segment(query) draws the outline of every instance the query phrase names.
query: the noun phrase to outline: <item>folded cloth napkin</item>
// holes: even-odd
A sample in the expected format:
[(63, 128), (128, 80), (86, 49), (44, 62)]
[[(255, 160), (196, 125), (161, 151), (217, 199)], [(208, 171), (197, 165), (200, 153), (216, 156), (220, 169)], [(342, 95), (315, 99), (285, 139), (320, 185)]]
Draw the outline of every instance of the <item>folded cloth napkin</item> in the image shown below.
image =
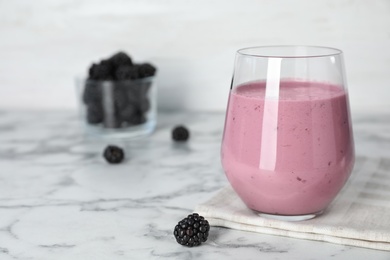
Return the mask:
[(196, 212), (208, 219), (210, 224), (214, 226), (220, 226), (240, 230), (297, 238), (324, 241), (339, 244), (390, 251), (390, 159), (382, 158), (374, 158), (358, 157), (350, 179), (336, 199), (321, 216), (308, 220), (296, 222), (283, 221), (261, 217), (249, 209), (245, 205), (230, 187), (225, 187), (209, 200), (197, 206)]

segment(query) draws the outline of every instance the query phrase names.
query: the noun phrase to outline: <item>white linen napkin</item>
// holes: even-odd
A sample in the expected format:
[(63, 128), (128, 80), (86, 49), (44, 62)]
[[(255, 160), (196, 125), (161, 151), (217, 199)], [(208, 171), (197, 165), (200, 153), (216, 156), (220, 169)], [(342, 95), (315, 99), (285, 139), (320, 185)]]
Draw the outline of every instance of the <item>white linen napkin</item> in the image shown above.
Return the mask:
[(209, 200), (197, 206), (196, 212), (208, 219), (210, 225), (219, 226), (240, 230), (297, 238), (324, 241), (339, 244), (390, 251), (390, 159), (358, 157), (352, 174), (346, 185), (336, 199), (322, 215), (310, 220), (295, 222), (289, 222), (261, 217), (246, 207), (230, 186), (224, 188)]

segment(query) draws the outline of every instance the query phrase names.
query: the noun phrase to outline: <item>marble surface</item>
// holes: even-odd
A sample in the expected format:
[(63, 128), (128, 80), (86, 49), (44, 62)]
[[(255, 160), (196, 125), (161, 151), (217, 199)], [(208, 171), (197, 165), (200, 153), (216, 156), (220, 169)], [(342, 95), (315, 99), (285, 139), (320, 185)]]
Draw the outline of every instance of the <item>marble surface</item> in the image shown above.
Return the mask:
[[(177, 245), (171, 232), (177, 222), (192, 211), (197, 204), (209, 198), (218, 190), (228, 184), (220, 166), (219, 153), (224, 117), (223, 113), (160, 114), (157, 131), (149, 138), (135, 141), (115, 142), (126, 148), (127, 160), (119, 165), (109, 165), (102, 158), (101, 153), (107, 142), (83, 139), (75, 113), (67, 112), (0, 112), (0, 260), (16, 260), (37, 259), (41, 260), (136, 259), (335, 259), (390, 259), (390, 253), (354, 247), (245, 232), (213, 227), (208, 241), (198, 248), (188, 248)], [(390, 156), (390, 126), (389, 115), (377, 116), (359, 116), (354, 118), (354, 126), (357, 154), (372, 156)], [(170, 140), (170, 129), (181, 122), (191, 128), (191, 139), (188, 143), (179, 145)]]

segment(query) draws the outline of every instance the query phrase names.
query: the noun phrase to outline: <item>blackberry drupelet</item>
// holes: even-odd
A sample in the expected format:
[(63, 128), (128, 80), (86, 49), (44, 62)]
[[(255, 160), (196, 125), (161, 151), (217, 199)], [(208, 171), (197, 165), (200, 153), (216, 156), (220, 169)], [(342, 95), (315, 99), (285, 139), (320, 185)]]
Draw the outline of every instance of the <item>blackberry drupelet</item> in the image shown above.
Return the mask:
[(203, 242), (207, 241), (209, 233), (210, 226), (207, 220), (203, 217), (196, 213), (194, 213), (189, 215), (185, 218), (180, 221), (175, 227), (173, 233), (175, 237), (177, 242), (182, 245), (190, 247), (199, 246)]
[(180, 125), (181, 126), (176, 126), (172, 131), (172, 136), (173, 140), (180, 142), (183, 142), (188, 140), (190, 134), (188, 129), (184, 126)]
[(121, 162), (124, 158), (124, 151), (120, 147), (112, 145), (110, 145), (106, 147), (104, 151), (103, 156), (106, 160), (108, 162), (112, 164), (117, 164)]

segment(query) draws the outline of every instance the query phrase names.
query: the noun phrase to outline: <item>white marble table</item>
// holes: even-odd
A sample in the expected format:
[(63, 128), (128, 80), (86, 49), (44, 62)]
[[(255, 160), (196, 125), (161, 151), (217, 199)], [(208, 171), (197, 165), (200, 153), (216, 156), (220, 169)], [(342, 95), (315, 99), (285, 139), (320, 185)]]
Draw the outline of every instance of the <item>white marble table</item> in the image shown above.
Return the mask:
[[(101, 153), (107, 142), (87, 141), (80, 135), (76, 114), (69, 112), (0, 112), (0, 259), (74, 260), (127, 259), (329, 259), (390, 259), (390, 253), (360, 248), (231, 230), (222, 228), (211, 228), (209, 240), (198, 248), (186, 248), (176, 243), (172, 234), (175, 224), (193, 210), (195, 205), (207, 199), (228, 183), (220, 167), (219, 152), (224, 117), (223, 113), (160, 114), (158, 129), (150, 138), (136, 141), (120, 142), (126, 149), (128, 159), (120, 165), (108, 165), (102, 158)], [(390, 115), (355, 117), (354, 124), (357, 154), (373, 156), (390, 156)], [(179, 145), (173, 143), (170, 138), (170, 129), (181, 122), (191, 129), (191, 139), (187, 144)]]

